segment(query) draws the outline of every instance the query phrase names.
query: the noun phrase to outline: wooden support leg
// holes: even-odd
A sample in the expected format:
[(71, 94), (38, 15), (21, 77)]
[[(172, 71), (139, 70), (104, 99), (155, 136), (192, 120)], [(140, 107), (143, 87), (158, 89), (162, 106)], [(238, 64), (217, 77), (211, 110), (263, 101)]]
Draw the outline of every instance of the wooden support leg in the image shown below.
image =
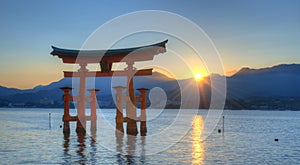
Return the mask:
[(86, 133), (86, 129), (85, 128), (82, 124), (80, 120), (78, 120), (76, 126), (76, 132), (80, 134), (85, 134)]
[(86, 131), (86, 120), (85, 107), (86, 99), (85, 101), (86, 95), (86, 74), (87, 70), (86, 68), (87, 64), (85, 63), (79, 63), (80, 67), (80, 68), (78, 71), (80, 75), (80, 80), (79, 97), (77, 110), (78, 116), (76, 132), (79, 133), (85, 133)]
[(66, 134), (70, 134), (70, 125), (68, 121), (66, 122), (64, 122), (63, 127), (63, 133)]
[(140, 89), (136, 89), (140, 92), (141, 104), (141, 108), (140, 106), (141, 111), (140, 122), (140, 128), (141, 136), (146, 136), (147, 132), (146, 119), (146, 92), (149, 90), (145, 88), (138, 88)]
[(91, 120), (91, 129), (90, 127), (92, 133), (93, 130), (94, 131), (98, 130), (97, 129), (97, 120)]
[(127, 130), (126, 132), (127, 134), (136, 136), (138, 133), (138, 131), (136, 121), (136, 109), (135, 104), (134, 106), (132, 102), (129, 98), (126, 103), (126, 114), (127, 118), (126, 116), (127, 124)]
[(97, 120), (96, 107), (97, 99), (96, 95), (98, 91), (99, 93), (99, 90), (95, 89), (90, 89), (89, 91), (91, 95), (91, 107), (90, 105), (91, 111), (91, 132), (96, 131), (97, 129)]
[(116, 96), (116, 119), (115, 117), (116, 123), (116, 131), (120, 131), (120, 132), (124, 133), (123, 124), (123, 108), (122, 104), (123, 100), (122, 101), (123, 95), (122, 93), (125, 88), (126, 87), (118, 86), (113, 88), (117, 91)]
[(63, 127), (63, 133), (66, 134), (70, 134), (70, 124), (69, 126), (70, 116), (69, 112), (70, 110), (70, 102), (72, 98), (71, 99), (70, 91), (73, 89), (68, 87), (62, 87), (64, 88), (59, 88), (64, 91), (63, 99), (64, 101), (64, 114), (62, 120), (64, 122)]
[(70, 135), (70, 133), (64, 133), (64, 152), (67, 153), (68, 153), (69, 149)]
[(127, 64), (128, 65), (127, 70), (128, 74), (127, 79), (127, 95), (129, 99), (127, 99), (126, 105), (127, 123), (127, 134), (136, 136), (138, 133), (138, 131), (136, 121), (136, 100), (134, 90), (134, 85), (133, 81), (134, 71), (135, 70), (133, 66), (134, 63), (132, 61), (128, 61)]

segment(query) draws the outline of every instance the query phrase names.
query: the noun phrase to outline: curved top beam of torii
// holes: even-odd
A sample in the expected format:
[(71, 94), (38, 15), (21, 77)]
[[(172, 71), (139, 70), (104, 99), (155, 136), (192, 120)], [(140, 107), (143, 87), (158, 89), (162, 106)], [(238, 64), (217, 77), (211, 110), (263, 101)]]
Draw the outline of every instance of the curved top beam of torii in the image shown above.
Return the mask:
[(144, 46), (129, 48), (118, 49), (98, 50), (80, 50), (64, 49), (52, 46), (53, 52), (52, 50), (51, 55), (56, 56), (57, 56), (62, 59), (64, 63), (74, 63), (72, 64), (79, 63), (100, 63), (98, 62), (106, 63), (110, 64), (116, 62), (121, 62), (125, 56), (129, 55), (130, 53), (130, 56), (125, 59), (132, 61), (142, 61), (153, 60), (153, 57), (158, 54), (166, 52), (166, 44), (169, 40), (166, 40), (159, 43)]

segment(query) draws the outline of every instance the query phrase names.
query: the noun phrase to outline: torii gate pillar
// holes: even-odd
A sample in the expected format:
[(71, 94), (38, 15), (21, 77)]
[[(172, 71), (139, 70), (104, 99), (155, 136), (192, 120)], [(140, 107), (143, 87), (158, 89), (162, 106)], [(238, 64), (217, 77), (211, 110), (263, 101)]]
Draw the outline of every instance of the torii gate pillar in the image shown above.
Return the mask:
[(147, 132), (147, 128), (146, 123), (147, 119), (146, 118), (146, 94), (149, 89), (145, 88), (138, 88), (140, 89), (136, 89), (140, 92), (140, 97), (137, 97), (139, 100), (141, 104), (140, 105), (141, 112), (140, 117), (140, 128), (141, 136), (146, 136)]
[(80, 69), (78, 70), (80, 77), (80, 85), (78, 98), (78, 117), (76, 131), (78, 133), (85, 133), (86, 131), (86, 119), (85, 110), (85, 106), (86, 100), (85, 102), (86, 94), (86, 74), (87, 70), (86, 68), (87, 64), (85, 63), (79, 63), (80, 67)]
[(89, 91), (91, 96), (90, 95), (91, 101), (90, 109), (91, 111), (91, 119), (90, 117), (91, 123), (91, 128), (90, 126), (91, 132), (93, 132), (97, 130), (97, 115), (96, 111), (97, 105), (97, 97), (96, 95), (98, 91), (99, 93), (99, 90), (95, 89), (89, 89), (91, 90), (87, 90)]
[(113, 88), (115, 89), (117, 93), (116, 94), (116, 120), (115, 118), (116, 122), (116, 131), (120, 131), (120, 132), (124, 133), (123, 124), (124, 121), (123, 116), (123, 94), (122, 94), (124, 89), (126, 88), (121, 86), (117, 86)]
[(136, 100), (135, 96), (133, 79), (134, 75), (135, 69), (133, 66), (134, 62), (133, 61), (130, 61), (126, 62), (128, 66), (126, 69), (127, 71), (127, 90), (126, 94), (127, 98), (126, 103), (126, 107), (127, 125), (127, 134), (136, 136), (138, 133), (138, 131), (136, 121), (137, 117), (136, 116)]

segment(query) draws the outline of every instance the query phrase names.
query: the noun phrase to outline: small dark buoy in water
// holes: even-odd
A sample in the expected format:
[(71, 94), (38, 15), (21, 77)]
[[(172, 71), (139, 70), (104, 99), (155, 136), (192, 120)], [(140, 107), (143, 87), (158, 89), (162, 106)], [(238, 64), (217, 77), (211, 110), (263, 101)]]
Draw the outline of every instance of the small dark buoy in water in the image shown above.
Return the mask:
[(221, 129), (218, 129), (218, 133), (221, 133)]
[(278, 142), (279, 140), (280, 139), (275, 138), (277, 139), (275, 139), (273, 140)]
[(60, 125), (60, 128), (62, 128), (62, 125)]

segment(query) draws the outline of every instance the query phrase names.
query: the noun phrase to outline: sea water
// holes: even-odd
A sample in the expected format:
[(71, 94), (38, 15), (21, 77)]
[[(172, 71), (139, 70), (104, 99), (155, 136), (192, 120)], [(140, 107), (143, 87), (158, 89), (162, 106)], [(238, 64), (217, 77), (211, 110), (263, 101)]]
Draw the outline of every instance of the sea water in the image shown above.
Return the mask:
[[(183, 120), (182, 123), (189, 123), (176, 125), (175, 129), (169, 129), (178, 119), (179, 110), (165, 110), (161, 111), (153, 110), (147, 110), (148, 120), (147, 124), (148, 130), (147, 136), (140, 136), (139, 133), (136, 137), (124, 135), (118, 136), (114, 133), (115, 109), (97, 109), (98, 118), (97, 131), (94, 135), (88, 130), (89, 126), (89, 122), (87, 122), (87, 134), (84, 136), (78, 136), (75, 131), (76, 124), (71, 122), (71, 131), (70, 136), (64, 136), (61, 127), (63, 124), (61, 120), (63, 113), (62, 109), (25, 109), (1, 108), (0, 113), (0, 164), (299, 164), (300, 160), (300, 111), (271, 111), (241, 110), (237, 111), (229, 110), (224, 110), (222, 116), (224, 116), (224, 131), (222, 117), (218, 118), (217, 124), (205, 140), (201, 136), (203, 127), (207, 114), (207, 110), (200, 110), (194, 115), (192, 119)], [(162, 136), (162, 138), (153, 140), (152, 135)], [(72, 110), (71, 113), (76, 115), (76, 111)], [(124, 130), (126, 130), (126, 124), (124, 124)]]

